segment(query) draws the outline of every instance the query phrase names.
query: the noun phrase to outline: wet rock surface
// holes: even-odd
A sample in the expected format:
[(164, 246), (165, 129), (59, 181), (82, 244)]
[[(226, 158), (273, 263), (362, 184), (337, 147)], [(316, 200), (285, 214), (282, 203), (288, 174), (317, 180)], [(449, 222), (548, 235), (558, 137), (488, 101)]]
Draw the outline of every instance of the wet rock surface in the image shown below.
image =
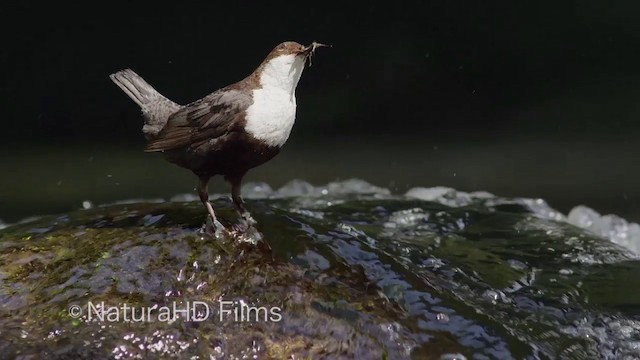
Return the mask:
[[(445, 188), (416, 188), (401, 196), (357, 179), (317, 187), (299, 180), (275, 190), (264, 184), (246, 184), (244, 191), (258, 226), (245, 234), (215, 239), (200, 230), (206, 214), (199, 203), (181, 195), (169, 202), (127, 202), (23, 221), (0, 230), (0, 357), (28, 359), (51, 358), (88, 359), (170, 358), (217, 359), (249, 358), (470, 359), (640, 358), (640, 292), (639, 261), (633, 245), (637, 225), (614, 218), (604, 218), (587, 208), (576, 208), (567, 218), (539, 200), (501, 198), (485, 192), (465, 193)], [(224, 223), (231, 226), (239, 221), (226, 197), (214, 201)], [(617, 228), (607, 233), (608, 223)]]

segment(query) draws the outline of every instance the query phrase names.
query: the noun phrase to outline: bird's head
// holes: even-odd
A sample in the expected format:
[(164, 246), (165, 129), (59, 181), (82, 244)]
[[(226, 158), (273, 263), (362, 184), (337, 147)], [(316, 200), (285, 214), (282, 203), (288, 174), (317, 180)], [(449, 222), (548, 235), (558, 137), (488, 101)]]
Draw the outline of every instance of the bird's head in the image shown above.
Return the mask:
[(314, 42), (308, 46), (304, 46), (296, 42), (288, 41), (280, 44), (271, 51), (258, 69), (261, 86), (276, 86), (287, 90), (294, 91), (299, 80), (307, 60), (311, 60), (316, 48), (329, 45), (326, 45)]

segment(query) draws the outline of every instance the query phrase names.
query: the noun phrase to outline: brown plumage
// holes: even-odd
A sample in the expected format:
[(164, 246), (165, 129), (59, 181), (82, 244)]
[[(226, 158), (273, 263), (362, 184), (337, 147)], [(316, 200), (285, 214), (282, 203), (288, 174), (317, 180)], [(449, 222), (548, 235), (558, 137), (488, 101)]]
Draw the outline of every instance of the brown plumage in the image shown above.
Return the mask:
[[(238, 210), (246, 221), (254, 222), (250, 215), (246, 210), (240, 194), (241, 181), (248, 170), (273, 158), (280, 150), (281, 145), (274, 146), (262, 140), (260, 136), (247, 131), (247, 113), (254, 102), (254, 91), (262, 87), (262, 77), (266, 66), (283, 66), (279, 60), (289, 55), (294, 60), (300, 58), (302, 66), (320, 44), (315, 43), (306, 47), (294, 42), (285, 42), (274, 48), (256, 70), (245, 79), (216, 91), (201, 99), (184, 106), (176, 104), (160, 94), (135, 73), (127, 69), (111, 75), (111, 79), (141, 107), (145, 124), (143, 131), (149, 140), (145, 152), (162, 152), (167, 160), (192, 171), (199, 177), (198, 192), (201, 200), (211, 216), (215, 227), (216, 221), (215, 213), (208, 199), (207, 183), (212, 176), (222, 175), (232, 184), (232, 198)], [(294, 79), (291, 97), (298, 80)], [(295, 112), (295, 98), (293, 98), (293, 107)], [(270, 112), (264, 116), (274, 117)], [(273, 106), (281, 106), (276, 101)], [(286, 71), (281, 71), (288, 76)]]

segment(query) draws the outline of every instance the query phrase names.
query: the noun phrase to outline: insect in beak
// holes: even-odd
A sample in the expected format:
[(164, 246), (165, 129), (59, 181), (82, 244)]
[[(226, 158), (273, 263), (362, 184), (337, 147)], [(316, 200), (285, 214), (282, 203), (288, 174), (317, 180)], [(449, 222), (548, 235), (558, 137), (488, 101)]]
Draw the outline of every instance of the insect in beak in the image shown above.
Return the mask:
[(315, 52), (316, 48), (321, 47), (331, 47), (331, 45), (324, 44), (320, 43), (314, 41), (308, 46), (303, 49), (299, 52), (307, 57), (305, 58), (309, 60), (309, 66), (313, 65), (312, 64), (312, 57)]

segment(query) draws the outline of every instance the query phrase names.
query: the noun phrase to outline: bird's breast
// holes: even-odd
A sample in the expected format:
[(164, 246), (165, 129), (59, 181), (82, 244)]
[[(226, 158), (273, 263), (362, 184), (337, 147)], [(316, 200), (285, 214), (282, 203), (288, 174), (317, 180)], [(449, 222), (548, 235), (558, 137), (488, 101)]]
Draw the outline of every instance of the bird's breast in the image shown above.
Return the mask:
[(284, 145), (288, 138), (295, 121), (296, 109), (296, 103), (295, 94), (278, 88), (262, 87), (253, 91), (253, 103), (248, 108), (246, 114), (246, 131), (255, 138), (264, 142), (269, 146), (280, 147)]

